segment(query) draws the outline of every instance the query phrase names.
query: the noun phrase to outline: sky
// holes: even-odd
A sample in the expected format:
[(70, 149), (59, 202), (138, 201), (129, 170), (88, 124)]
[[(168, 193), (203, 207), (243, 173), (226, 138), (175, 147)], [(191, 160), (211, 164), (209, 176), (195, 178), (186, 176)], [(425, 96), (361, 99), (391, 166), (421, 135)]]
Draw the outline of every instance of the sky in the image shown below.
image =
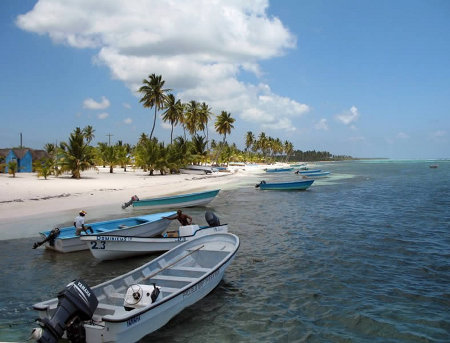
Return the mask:
[[(293, 143), (295, 150), (316, 150), (362, 158), (427, 159), (450, 157), (450, 0), (276, 0), (96, 0), (0, 0), (0, 148), (20, 146), (20, 136), (24, 146), (40, 150), (47, 143), (66, 141), (75, 128), (90, 125), (95, 129), (93, 143), (104, 142), (114, 144), (118, 141), (135, 144), (142, 133), (149, 134), (152, 128), (154, 109), (143, 108), (137, 90), (150, 74), (160, 75), (175, 96), (185, 102), (192, 100), (208, 103), (216, 115), (227, 110), (236, 120), (227, 140), (244, 150), (246, 132), (251, 131), (257, 138), (262, 131), (268, 136)], [(154, 135), (161, 141), (170, 143), (170, 125), (158, 118)], [(209, 137), (218, 140), (223, 138), (214, 132), (214, 116), (209, 123)], [(182, 128), (176, 127), (173, 135), (183, 135)]]

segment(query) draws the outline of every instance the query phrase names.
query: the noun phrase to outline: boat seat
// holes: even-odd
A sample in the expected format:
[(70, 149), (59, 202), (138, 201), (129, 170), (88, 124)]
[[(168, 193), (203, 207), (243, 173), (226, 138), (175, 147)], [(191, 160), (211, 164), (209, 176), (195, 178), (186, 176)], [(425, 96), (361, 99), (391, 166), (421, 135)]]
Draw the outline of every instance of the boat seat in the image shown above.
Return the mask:
[(176, 267), (172, 267), (171, 270), (189, 271), (202, 272), (204, 272), (205, 273), (210, 271), (212, 269), (208, 268), (198, 267), (182, 266), (178, 266)]
[(125, 295), (116, 291), (112, 285), (105, 286), (103, 290), (107, 297), (111, 299), (124, 299)]
[(198, 280), (198, 278), (194, 278), (179, 276), (174, 276), (164, 275), (158, 274), (151, 278), (154, 280), (158, 280), (177, 281), (186, 282), (190, 283)]
[(174, 288), (170, 287), (160, 286), (157, 285), (157, 286), (160, 290), (161, 292), (166, 293), (175, 293), (175, 292), (179, 291), (179, 288)]
[(129, 227), (129, 226), (122, 224), (118, 226), (120, 230), (121, 229), (124, 229)]

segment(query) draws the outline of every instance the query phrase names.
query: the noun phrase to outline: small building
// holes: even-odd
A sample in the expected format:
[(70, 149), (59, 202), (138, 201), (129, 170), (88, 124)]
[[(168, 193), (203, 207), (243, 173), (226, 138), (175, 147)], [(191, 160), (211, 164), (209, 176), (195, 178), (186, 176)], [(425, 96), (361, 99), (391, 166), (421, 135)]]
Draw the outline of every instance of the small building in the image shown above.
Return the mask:
[(0, 156), (4, 157), (5, 168), (5, 172), (8, 173), (8, 163), (13, 160), (17, 160), (17, 172), (33, 172), (33, 162), (39, 160), (43, 158), (49, 158), (48, 153), (44, 150), (36, 150), (28, 148), (13, 148), (11, 149), (0, 149)]

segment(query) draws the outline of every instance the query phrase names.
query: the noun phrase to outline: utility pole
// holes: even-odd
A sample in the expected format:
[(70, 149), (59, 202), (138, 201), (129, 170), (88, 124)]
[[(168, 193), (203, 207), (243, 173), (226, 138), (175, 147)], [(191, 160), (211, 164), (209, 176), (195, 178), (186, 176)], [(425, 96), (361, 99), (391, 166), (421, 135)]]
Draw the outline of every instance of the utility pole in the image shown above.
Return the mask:
[(111, 135), (112, 136), (114, 135), (112, 134), (108, 133), (110, 134), (105, 135), (109, 137), (109, 141), (108, 145), (110, 146), (111, 145), (110, 142)]

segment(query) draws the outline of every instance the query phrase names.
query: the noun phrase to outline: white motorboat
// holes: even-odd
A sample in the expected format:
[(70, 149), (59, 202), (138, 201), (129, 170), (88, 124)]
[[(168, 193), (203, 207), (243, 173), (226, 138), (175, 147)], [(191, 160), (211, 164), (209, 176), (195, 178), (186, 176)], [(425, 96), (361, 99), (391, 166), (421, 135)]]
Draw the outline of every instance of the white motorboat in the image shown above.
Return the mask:
[(217, 233), (197, 238), (181, 244), (153, 260), (134, 270), (91, 288), (81, 278), (70, 283), (59, 293), (57, 298), (35, 304), (33, 308), (39, 312), (40, 326), (32, 331), (32, 337), (41, 342), (56, 342), (62, 337), (73, 341), (75, 335), (83, 335), (86, 343), (108, 342), (135, 342), (164, 326), (167, 322), (185, 308), (197, 302), (213, 290), (223, 277), (225, 271), (233, 260), (238, 250), (240, 244), (238, 236), (228, 233)]

